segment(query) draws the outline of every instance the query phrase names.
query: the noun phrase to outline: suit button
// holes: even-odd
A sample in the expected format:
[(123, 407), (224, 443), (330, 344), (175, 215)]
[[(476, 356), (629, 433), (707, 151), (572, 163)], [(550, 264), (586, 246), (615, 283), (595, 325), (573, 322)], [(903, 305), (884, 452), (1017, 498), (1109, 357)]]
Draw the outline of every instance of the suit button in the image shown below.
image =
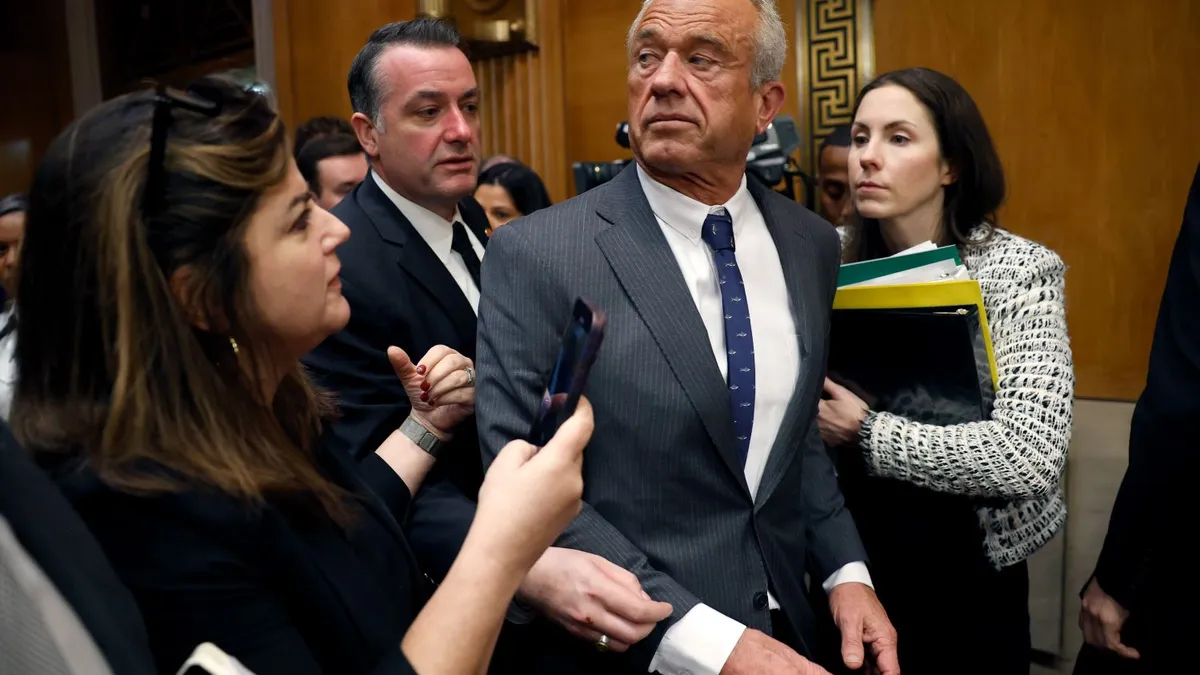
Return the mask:
[(768, 595), (764, 592), (757, 592), (753, 598), (753, 605), (756, 610), (762, 610), (767, 608), (769, 604)]

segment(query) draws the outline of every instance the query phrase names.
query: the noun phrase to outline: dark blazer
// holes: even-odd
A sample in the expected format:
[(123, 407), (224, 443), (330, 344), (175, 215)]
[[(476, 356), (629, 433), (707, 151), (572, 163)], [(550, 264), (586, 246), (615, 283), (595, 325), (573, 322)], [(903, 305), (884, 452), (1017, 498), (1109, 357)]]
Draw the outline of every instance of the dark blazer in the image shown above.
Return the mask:
[[(395, 344), (417, 361), (432, 347), (445, 344), (470, 358), (475, 358), (476, 320), (474, 311), (449, 272), (409, 222), (383, 192), (370, 175), (332, 211), (351, 229), (350, 239), (339, 248), (343, 293), (351, 307), (351, 317), (345, 329), (328, 338), (303, 360), (320, 384), (338, 396), (342, 417), (330, 425), (327, 431), (359, 458), (370, 455), (387, 436), (400, 426), (409, 411), (407, 397), (387, 358), (385, 349)], [(474, 500), (483, 477), (474, 424), (467, 422), (458, 432), (415, 500), (406, 530), (424, 570), (441, 580), (458, 554), (474, 514)], [(472, 198), (460, 204), (461, 217), (486, 247), (487, 216)]]
[(477, 416), (485, 458), (493, 458), (506, 441), (526, 435), (577, 295), (591, 299), (608, 313), (608, 331), (586, 391), (595, 409), (596, 432), (584, 456), (585, 506), (557, 544), (598, 554), (635, 573), (652, 598), (672, 603), (675, 613), (626, 655), (599, 655), (576, 640), (583, 661), (592, 661), (597, 672), (644, 673), (666, 629), (700, 602), (763, 632), (772, 632), (766, 592), (771, 589), (803, 639), (795, 648), (807, 653), (814, 620), (803, 586), (807, 559), (816, 579), (823, 579), (849, 562), (867, 560), (814, 422), (826, 367), (827, 337), (840, 249), (835, 230), (808, 210), (750, 179), (750, 189), (778, 249), (792, 307), (802, 363), (795, 392), (755, 499), (750, 496), (738, 454), (725, 382), (713, 357), (708, 335), (674, 256), (653, 215), (632, 165), (610, 182), (559, 205), (537, 212), (495, 231), (483, 268), (484, 293), (480, 309)]
[[(1194, 609), (1200, 595), (1193, 580), (1171, 572), (1189, 566), (1194, 559), (1187, 523), (1195, 522), (1194, 479), (1200, 472), (1200, 442), (1195, 425), (1200, 418), (1200, 166), (1191, 187), (1180, 233), (1173, 251), (1153, 339), (1146, 387), (1136, 405), (1130, 433), (1129, 465), (1116, 498), (1107, 534), (1094, 574), (1101, 588), (1132, 613), (1122, 638), (1143, 652), (1142, 672), (1158, 672), (1172, 656), (1182, 658), (1200, 625)], [(1083, 669), (1076, 672), (1107, 672)]]
[[(5, 424), (0, 421), (0, 513), (8, 522), (18, 540), (78, 616), (115, 674), (148, 675), (156, 672), (142, 618), (132, 595), (117, 577), (96, 540), (59, 489), (18, 444)], [(181, 657), (174, 668), (183, 664)]]
[(206, 488), (168, 495), (136, 496), (106, 487), (90, 470), (70, 461), (50, 468), (60, 486), (100, 542), (122, 581), (133, 593), (146, 621), (152, 652), (160, 672), (175, 672), (198, 643), (212, 642), (257, 674), (412, 674), (399, 648), (403, 635), (430, 594), (430, 584), (421, 574), (398, 524), (410, 501), (406, 486), (382, 460), (373, 455), (357, 465), (342, 453), (321, 449), (318, 455), (324, 474), (353, 495), (357, 518), (348, 533), (312, 507), (272, 500), (257, 508)]

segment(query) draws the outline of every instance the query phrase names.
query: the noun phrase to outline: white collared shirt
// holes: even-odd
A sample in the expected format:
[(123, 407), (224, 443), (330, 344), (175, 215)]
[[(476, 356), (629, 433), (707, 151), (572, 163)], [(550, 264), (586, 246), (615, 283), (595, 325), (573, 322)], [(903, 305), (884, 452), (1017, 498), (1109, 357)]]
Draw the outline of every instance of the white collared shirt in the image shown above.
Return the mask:
[(480, 296), (480, 292), (460, 254), (451, 248), (453, 239), (453, 222), (463, 222), (467, 235), (478, 258), (482, 262), (485, 250), (470, 227), (466, 227), (457, 208), (451, 221), (447, 221), (440, 216), (402, 196), (388, 185), (376, 172), (372, 171), (371, 174), (379, 187), (409, 221), (436, 256), (448, 270), (477, 315)]
[[(752, 499), (757, 494), (770, 453), (786, 415), (800, 369), (799, 344), (779, 255), (762, 214), (746, 186), (745, 176), (735, 195), (724, 205), (708, 206), (651, 179), (638, 165), (636, 169), (641, 186), (674, 255), (709, 336), (714, 358), (723, 377), (728, 377), (723, 302), (711, 248), (701, 238), (702, 223), (710, 213), (726, 212), (732, 218), (738, 268), (742, 275), (751, 319), (755, 361), (755, 404), (753, 426), (744, 472)], [(719, 675), (746, 626), (704, 604), (698, 604), (666, 632), (650, 665), (650, 671), (671, 675)], [(852, 581), (871, 584), (865, 564), (857, 561), (840, 569), (823, 584), (827, 592), (840, 583)], [(777, 601), (769, 596), (770, 609), (779, 608)], [(796, 561), (797, 570), (802, 570), (806, 561)]]

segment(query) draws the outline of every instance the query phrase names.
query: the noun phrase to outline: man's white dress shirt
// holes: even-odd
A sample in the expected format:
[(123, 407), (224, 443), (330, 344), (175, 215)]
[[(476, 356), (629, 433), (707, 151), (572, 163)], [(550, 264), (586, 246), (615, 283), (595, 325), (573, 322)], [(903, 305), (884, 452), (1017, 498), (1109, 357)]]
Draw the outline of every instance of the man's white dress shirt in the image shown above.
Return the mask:
[[(708, 206), (653, 180), (637, 166), (641, 187), (671, 248), (708, 333), (714, 356), (723, 377), (728, 377), (723, 304), (711, 248), (701, 239), (701, 228), (709, 213), (727, 212), (732, 220), (738, 265), (744, 283), (754, 341), (756, 386), (753, 426), (744, 472), (752, 499), (756, 495), (770, 453), (785, 417), (800, 369), (798, 341), (780, 258), (764, 219), (746, 185), (745, 176), (736, 194), (724, 205)], [(704, 604), (698, 604), (667, 631), (650, 665), (650, 671), (670, 675), (719, 675), (746, 626)], [(857, 562), (844, 566), (822, 584), (826, 591), (843, 582), (871, 583), (865, 563)], [(797, 574), (803, 574), (805, 560), (795, 561)], [(770, 609), (780, 608), (774, 597), (768, 597)]]
[[(467, 235), (478, 258), (482, 262), (485, 250), (473, 231), (465, 224), (457, 208), (451, 221), (446, 220), (440, 216), (402, 196), (388, 185), (378, 174), (372, 170), (371, 174), (379, 187), (409, 221), (438, 258), (448, 270), (477, 314), (480, 296), (480, 292), (460, 254), (451, 248), (453, 239), (453, 222), (463, 222)], [(414, 355), (419, 359), (422, 355)]]

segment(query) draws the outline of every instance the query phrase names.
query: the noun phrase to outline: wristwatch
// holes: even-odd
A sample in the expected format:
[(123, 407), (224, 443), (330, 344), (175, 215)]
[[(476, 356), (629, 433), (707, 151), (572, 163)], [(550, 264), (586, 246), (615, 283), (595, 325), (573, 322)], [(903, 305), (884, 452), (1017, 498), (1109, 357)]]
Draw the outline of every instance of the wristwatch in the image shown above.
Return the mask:
[(419, 447), (436, 459), (446, 444), (420, 423), (409, 416), (403, 422), (399, 430)]

